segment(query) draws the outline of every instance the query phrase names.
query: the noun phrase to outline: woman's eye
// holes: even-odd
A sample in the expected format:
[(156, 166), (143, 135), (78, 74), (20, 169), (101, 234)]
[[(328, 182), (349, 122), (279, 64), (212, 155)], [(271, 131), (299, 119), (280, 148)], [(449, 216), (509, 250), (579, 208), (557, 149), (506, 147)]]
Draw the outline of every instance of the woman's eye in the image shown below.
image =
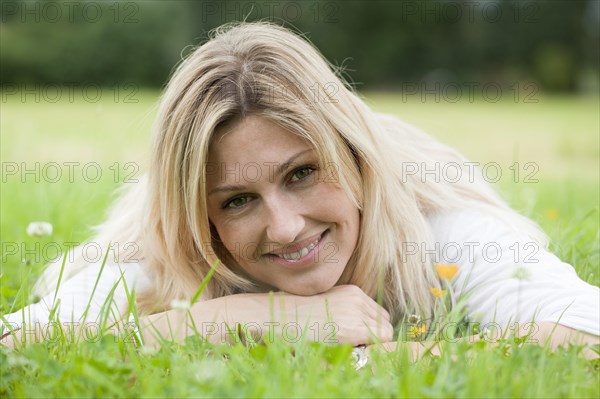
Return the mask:
[(297, 181), (303, 180), (314, 172), (315, 168), (311, 167), (303, 167), (303, 168), (296, 170), (292, 175), (290, 181), (294, 182)]
[(249, 199), (249, 197), (237, 197), (225, 203), (224, 208), (233, 208), (233, 209), (242, 207), (248, 203)]

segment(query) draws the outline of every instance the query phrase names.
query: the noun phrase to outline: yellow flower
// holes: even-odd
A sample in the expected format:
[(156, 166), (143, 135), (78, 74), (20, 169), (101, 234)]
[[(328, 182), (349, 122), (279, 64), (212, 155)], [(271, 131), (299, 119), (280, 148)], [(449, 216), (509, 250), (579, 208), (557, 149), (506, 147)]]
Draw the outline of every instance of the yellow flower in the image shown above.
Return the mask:
[(445, 295), (446, 294), (446, 290), (442, 290), (438, 288), (430, 288), (430, 292), (436, 297), (439, 298)]
[(545, 210), (545, 217), (550, 220), (556, 220), (558, 217), (559, 216), (558, 209), (554, 208), (549, 208)]
[(436, 264), (435, 268), (440, 278), (449, 280), (453, 278), (456, 274), (458, 271), (458, 266), (457, 266), (453, 264)]
[(413, 326), (410, 328), (409, 335), (414, 338), (416, 338), (425, 333), (426, 332), (426, 328), (425, 324), (423, 324), (419, 326)]

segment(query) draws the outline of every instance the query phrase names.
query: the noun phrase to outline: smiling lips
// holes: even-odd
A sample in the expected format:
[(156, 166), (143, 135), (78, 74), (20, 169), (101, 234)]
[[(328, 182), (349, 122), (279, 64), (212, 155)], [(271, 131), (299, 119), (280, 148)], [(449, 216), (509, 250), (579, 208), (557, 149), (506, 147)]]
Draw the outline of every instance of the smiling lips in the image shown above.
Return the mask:
[[(295, 244), (288, 245), (280, 250), (271, 252), (268, 254), (285, 262), (293, 262), (303, 260), (313, 249), (319, 245), (325, 235), (327, 231), (326, 231), (310, 238), (302, 241)], [(290, 253), (290, 249), (295, 249), (300, 248), (299, 250)]]
[(303, 248), (299, 251), (291, 253), (286, 253), (279, 255), (277, 255), (287, 260), (296, 260), (305, 256), (319, 243), (320, 239), (320, 237), (306, 247), (304, 248)]

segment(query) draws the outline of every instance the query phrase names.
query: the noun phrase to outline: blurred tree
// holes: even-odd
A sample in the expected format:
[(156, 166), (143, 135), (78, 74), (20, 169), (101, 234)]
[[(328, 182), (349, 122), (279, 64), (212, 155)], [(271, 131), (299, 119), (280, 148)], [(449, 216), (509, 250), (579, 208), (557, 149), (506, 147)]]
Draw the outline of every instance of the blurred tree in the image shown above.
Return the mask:
[(164, 85), (174, 65), (195, 46), (207, 38), (208, 31), (226, 22), (237, 20), (271, 20), (305, 33), (333, 64), (345, 67), (346, 74), (359, 88), (372, 87), (394, 88), (405, 82), (450, 80), (458, 82), (491, 81), (504, 85), (526, 80), (535, 81), (547, 90), (574, 91), (598, 83), (600, 4), (597, 0), (514, 1), (510, 0), (451, 1), (445, 0), (417, 1), (374, 0), (324, 1), (174, 1), (170, 2), (150, 1), (44, 1), (2, 0), (0, 10), (0, 84), (31, 82), (92, 82), (104, 85), (128, 82), (150, 86)]

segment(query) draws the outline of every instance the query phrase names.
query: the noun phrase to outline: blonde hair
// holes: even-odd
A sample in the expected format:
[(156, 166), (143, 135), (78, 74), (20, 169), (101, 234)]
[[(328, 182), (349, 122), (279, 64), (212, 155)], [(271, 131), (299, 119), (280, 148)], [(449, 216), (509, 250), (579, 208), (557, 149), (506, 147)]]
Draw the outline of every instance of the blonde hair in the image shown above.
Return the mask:
[[(116, 201), (106, 222), (99, 227), (96, 240), (138, 244), (141, 259), (152, 275), (154, 286), (139, 295), (140, 307), (149, 312), (167, 308), (171, 300), (191, 297), (216, 260), (222, 261), (203, 294), (204, 299), (257, 290), (257, 285), (230, 268), (232, 260), (221, 247), (208, 219), (204, 178), (210, 143), (219, 131), (249, 115), (258, 115), (274, 122), (309, 141), (317, 151), (321, 164), (325, 165), (361, 211), (360, 234), (357, 246), (338, 283), (357, 285), (372, 297), (382, 294), (383, 303), (397, 321), (404, 315), (415, 313), (430, 317), (434, 302), (429, 288), (441, 286), (431, 260), (423, 261), (421, 254), (407, 256), (405, 243), (420, 243), (432, 248), (432, 235), (426, 217), (438, 212), (469, 208), (495, 213), (517, 229), (525, 230), (535, 240), (546, 245), (546, 237), (536, 225), (510, 208), (480, 176), (469, 182), (463, 178), (456, 182), (424, 180), (417, 174), (403, 174), (407, 162), (429, 168), (453, 162), (465, 169), (466, 159), (457, 152), (396, 118), (375, 114), (309, 42), (286, 29), (270, 23), (230, 23), (214, 30), (209, 40), (192, 52), (176, 69), (162, 97), (153, 135), (152, 161), (147, 177), (126, 192)], [(47, 271), (41, 281), (51, 282), (52, 271)]]

